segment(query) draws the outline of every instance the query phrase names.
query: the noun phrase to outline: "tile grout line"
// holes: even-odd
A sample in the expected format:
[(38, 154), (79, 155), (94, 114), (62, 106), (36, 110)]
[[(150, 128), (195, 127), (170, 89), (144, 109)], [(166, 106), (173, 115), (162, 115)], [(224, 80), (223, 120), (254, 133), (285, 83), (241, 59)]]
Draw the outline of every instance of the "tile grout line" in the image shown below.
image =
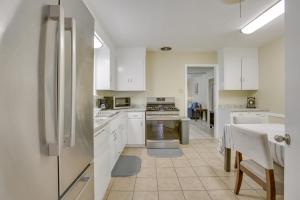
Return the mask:
[[(229, 191), (232, 195), (233, 191), (230, 186), (231, 184), (230, 179), (236, 176), (229, 174), (223, 174), (217, 169), (221, 166), (217, 164), (219, 163), (217, 162), (210, 162), (210, 164), (208, 164), (206, 160), (215, 159), (215, 158), (223, 162), (222, 158), (214, 157), (210, 157), (203, 159), (205, 158), (201, 156), (201, 154), (210, 153), (212, 154), (217, 152), (213, 151), (205, 152), (197, 151), (197, 145), (202, 144), (198, 142), (200, 141), (196, 141), (195, 146), (191, 144), (190, 143), (191, 146), (186, 148), (188, 149), (192, 149), (192, 151), (196, 153), (199, 157), (199, 159), (203, 160), (208, 165), (192, 166), (192, 160), (194, 160), (193, 156), (186, 157), (185, 154), (183, 155), (185, 159), (184, 160), (191, 166), (182, 166), (192, 168), (192, 170), (195, 174), (197, 176), (195, 176), (200, 182), (203, 186), (203, 190), (200, 191), (204, 191), (205, 191), (208, 196), (209, 199), (213, 200), (213, 196), (209, 193), (215, 191)], [(221, 183), (224, 184), (225, 188), (223, 189), (218, 189), (208, 190), (204, 184), (203, 185), (202, 177), (197, 175), (195, 168), (197, 168), (198, 167), (209, 167), (214, 172), (215, 176), (203, 176), (204, 177), (214, 177), (220, 180)], [(176, 172), (175, 162), (172, 158), (168, 158), (171, 160), (172, 167), (169, 168), (173, 170), (174, 170), (176, 178), (179, 183), (180, 187), (180, 190), (165, 190), (168, 191), (180, 191), (182, 194), (184, 199), (187, 200), (186, 196), (184, 195), (184, 191), (198, 191), (200, 190), (184, 190), (184, 189), (180, 181), (180, 177), (178, 175), (177, 170)], [(259, 198), (260, 199), (264, 197), (262, 193), (259, 192), (260, 189), (250, 186), (246, 180), (243, 182), (250, 187), (246, 187), (246, 189), (241, 189), (243, 190), (252, 191), (256, 193)], [(158, 167), (156, 164), (156, 159), (154, 159), (155, 174), (157, 187), (156, 186), (157, 192), (157, 197), (160, 198), (159, 193), (158, 178), (159, 180), (158, 173)], [(137, 176), (135, 179), (132, 199), (134, 199), (135, 189), (137, 181)], [(108, 194), (106, 199), (108, 199), (109, 195), (112, 191), (112, 187), (111, 187)], [(214, 144), (214, 143), (209, 142), (208, 144), (208, 148)], [(234, 194), (234, 199), (238, 200), (240, 198)], [(166, 178), (172, 178), (170, 177), (163, 177)], [(216, 173), (219, 171), (221, 173)], [(227, 181), (229, 185), (226, 184)], [(179, 168), (181, 167), (176, 167)]]
[(159, 193), (158, 184), (158, 180), (157, 167), (157, 160), (156, 159), (154, 160), (155, 164), (156, 177), (157, 191), (157, 196), (158, 200), (159, 200)]
[(136, 175), (134, 184), (133, 191), (132, 200), (134, 199), (135, 192), (135, 188), (137, 179), (137, 173)]

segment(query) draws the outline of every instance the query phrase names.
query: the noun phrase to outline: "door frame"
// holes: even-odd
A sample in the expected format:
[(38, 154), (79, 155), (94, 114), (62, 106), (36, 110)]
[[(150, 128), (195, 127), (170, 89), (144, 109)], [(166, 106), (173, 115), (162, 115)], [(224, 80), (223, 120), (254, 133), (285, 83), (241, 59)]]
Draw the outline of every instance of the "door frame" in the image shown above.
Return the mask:
[[(217, 130), (218, 124), (218, 118), (219, 96), (219, 68), (217, 64), (186, 64), (185, 67), (185, 75), (184, 73), (185, 79), (185, 89), (184, 87), (185, 93), (185, 102), (184, 107), (185, 109), (184, 114), (185, 112), (185, 117), (188, 118), (187, 108), (188, 98), (188, 87), (187, 80), (188, 80), (187, 76), (187, 72), (188, 68), (208, 68), (206, 67), (213, 68), (214, 70), (214, 136), (215, 138), (218, 137), (218, 128)], [(206, 114), (209, 115), (209, 113)]]
[[(215, 82), (215, 78), (208, 78), (208, 107), (211, 108), (212, 106), (210, 100), (210, 96), (211, 94), (215, 92), (214, 91), (215, 87), (213, 87), (213, 92), (212, 92), (210, 90), (210, 83), (211, 79), (213, 82), (213, 86), (214, 86)], [(214, 103), (214, 99), (213, 99), (213, 103)], [(214, 94), (213, 95), (214, 98)]]

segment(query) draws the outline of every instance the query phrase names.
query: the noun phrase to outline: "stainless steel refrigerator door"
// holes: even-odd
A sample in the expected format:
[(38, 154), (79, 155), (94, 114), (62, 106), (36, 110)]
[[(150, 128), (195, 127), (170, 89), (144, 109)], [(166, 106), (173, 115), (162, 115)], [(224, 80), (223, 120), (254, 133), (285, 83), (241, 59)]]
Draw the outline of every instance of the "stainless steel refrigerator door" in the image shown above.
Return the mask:
[(44, 115), (43, 67), (43, 46), (45, 39), (44, 35), (46, 18), (46, 5), (51, 4), (57, 4), (57, 0), (1, 0), (0, 15), (0, 112), (0, 200), (36, 200), (40, 199), (47, 200), (53, 200), (58, 199), (58, 165), (57, 156), (48, 156), (48, 146), (46, 143)]
[(63, 200), (94, 200), (94, 170), (93, 165), (90, 165), (78, 179), (72, 186), (72, 188), (66, 193), (62, 199)]
[[(59, 157), (59, 168), (60, 190), (60, 195), (63, 196), (67, 191), (75, 180), (86, 167), (93, 159), (93, 63), (94, 51), (93, 47), (94, 27), (94, 20), (85, 5), (81, 0), (61, 0), (60, 2), (64, 9), (66, 17), (73, 19), (76, 24), (76, 69), (76, 90), (75, 109), (76, 113), (75, 122), (75, 138), (70, 139), (72, 127), (71, 121), (72, 111), (72, 92), (72, 80), (71, 76), (72, 58), (71, 48), (72, 39), (69, 31), (65, 31), (65, 63), (66, 61), (65, 81), (65, 144)], [(70, 145), (72, 140), (76, 142)]]

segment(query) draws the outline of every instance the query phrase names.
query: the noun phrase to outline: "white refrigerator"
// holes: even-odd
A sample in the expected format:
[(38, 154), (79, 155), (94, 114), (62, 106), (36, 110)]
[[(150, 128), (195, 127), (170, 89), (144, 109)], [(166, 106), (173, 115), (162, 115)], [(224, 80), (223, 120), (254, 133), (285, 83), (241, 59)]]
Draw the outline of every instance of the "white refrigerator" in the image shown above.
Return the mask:
[(78, 0), (0, 0), (0, 153), (0, 199), (11, 200), (46, 200), (67, 199), (94, 200), (93, 163), (93, 56), (94, 19), (83, 2)]

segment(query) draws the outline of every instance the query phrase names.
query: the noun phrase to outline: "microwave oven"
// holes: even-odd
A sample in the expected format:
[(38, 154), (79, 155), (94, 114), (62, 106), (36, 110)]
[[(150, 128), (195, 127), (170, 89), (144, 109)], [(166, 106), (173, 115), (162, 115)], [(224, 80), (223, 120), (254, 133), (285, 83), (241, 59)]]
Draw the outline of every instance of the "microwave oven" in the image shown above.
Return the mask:
[(130, 108), (131, 106), (131, 101), (130, 97), (118, 97), (112, 96), (114, 97), (104, 97), (105, 100), (106, 98), (108, 105), (108, 109), (119, 109)]

